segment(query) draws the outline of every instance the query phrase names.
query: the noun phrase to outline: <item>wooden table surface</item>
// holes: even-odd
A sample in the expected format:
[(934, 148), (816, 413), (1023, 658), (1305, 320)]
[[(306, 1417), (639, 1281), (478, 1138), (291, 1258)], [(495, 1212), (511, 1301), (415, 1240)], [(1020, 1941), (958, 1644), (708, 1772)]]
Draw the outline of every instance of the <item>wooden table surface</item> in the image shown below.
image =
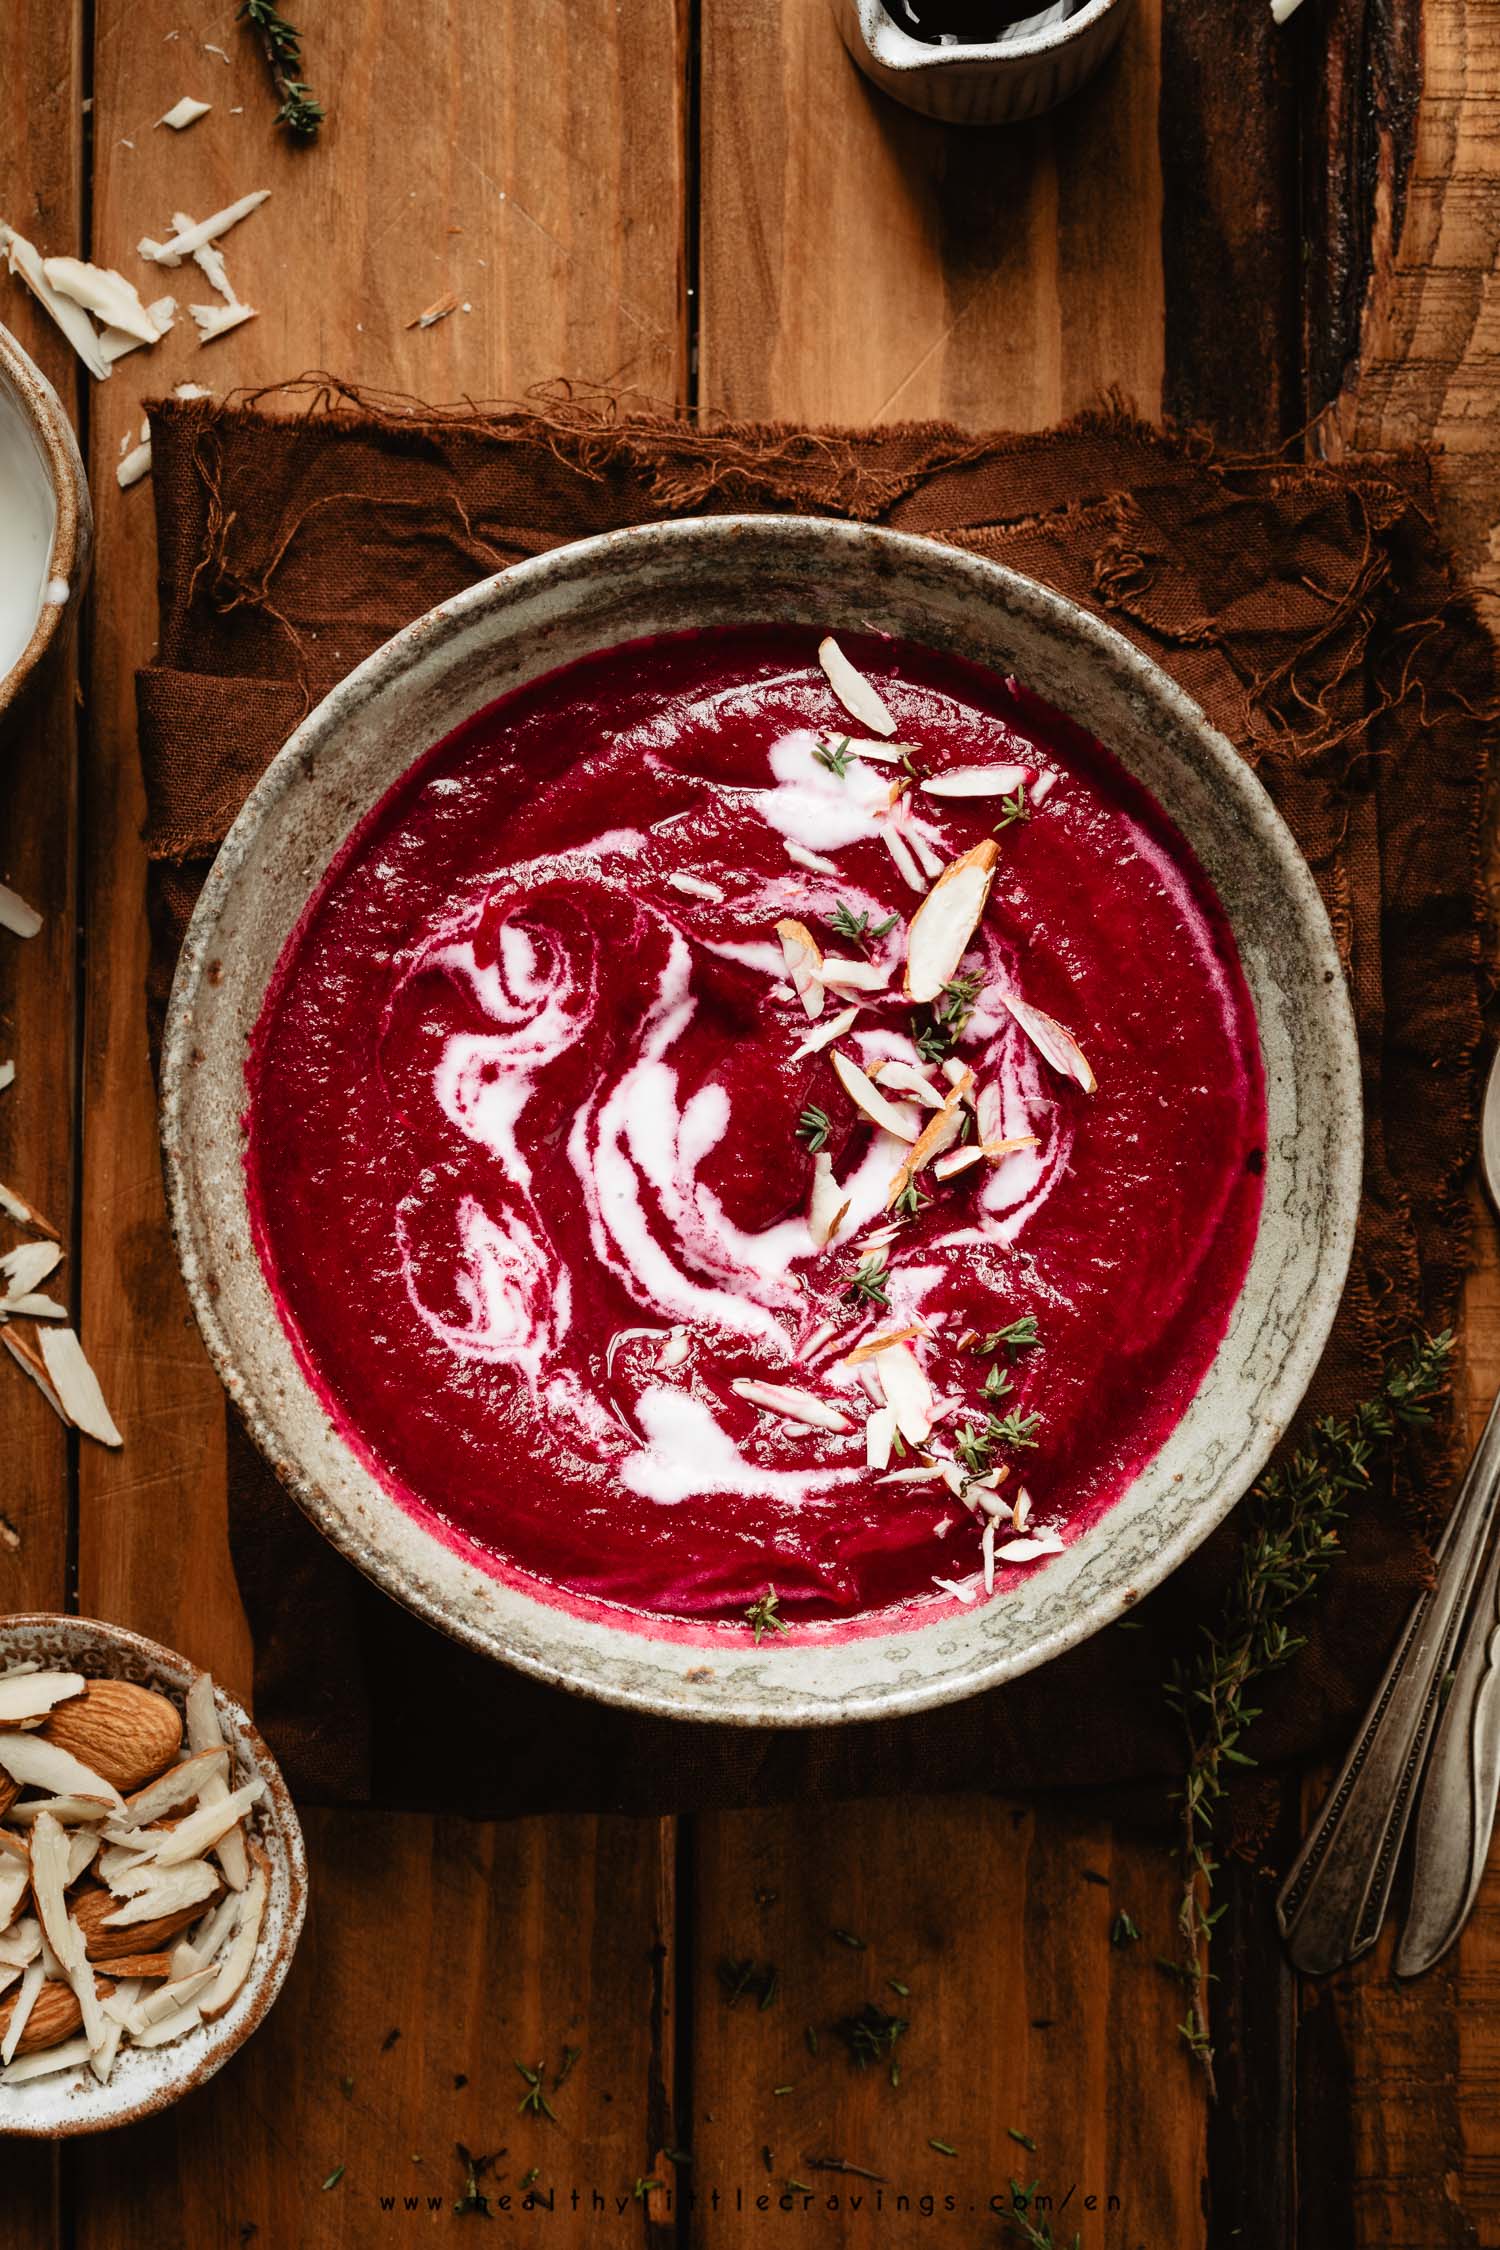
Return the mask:
[[(1042, 426), (1115, 388), (1236, 441), (1346, 448), (1441, 440), (1448, 525), (1485, 601), (1500, 604), (1495, 261), (1500, 238), (1500, 15), (1470, 0), (1317, 0), (1278, 33), (1262, 0), (1141, 0), (1114, 65), (1056, 118), (1000, 134), (937, 129), (875, 96), (846, 62), (825, 0), (369, 0), (293, 5), (331, 122), (312, 151), (279, 145), (258, 58), (229, 6), (155, 0), (4, 0), (0, 211), (49, 252), (81, 251), (138, 277), (136, 238), (266, 185), (274, 200), (227, 244), (233, 277), (260, 317), (200, 352), (187, 325), (92, 388), (16, 285), (0, 311), (77, 409), (99, 517), (96, 581), (71, 677), (36, 711), (0, 775), (0, 874), (46, 911), (43, 935), (0, 948), (0, 1045), (20, 1074), (0, 1103), (0, 1173), (65, 1222), (74, 1307), (127, 1441), (119, 1455), (70, 1442), (20, 1377), (3, 1388), (0, 1592), (7, 1608), (82, 1607), (175, 1643), (244, 1692), (250, 1656), (224, 1538), (222, 1399), (187, 1312), (165, 1227), (141, 997), (146, 948), (132, 674), (154, 645), (150, 487), (119, 491), (114, 466), (147, 397), (187, 377), (222, 391), (319, 367), (430, 397), (509, 396), (558, 373), (736, 416)], [(1459, 1952), (1414, 1989), (1394, 1985), (1385, 1954), (1322, 1987), (1296, 1990), (1267, 1941), (1269, 1884), (1237, 1877), (1216, 1951), (1224, 2097), (1213, 2114), (1174, 2030), (1180, 1995), (1152, 1958), (1169, 1947), (1174, 1880), (1161, 1851), (1075, 1809), (975, 1797), (652, 1821), (311, 1815), (313, 1911), (284, 1999), (238, 2063), (156, 2125), (64, 2151), (6, 2148), (0, 2226), (8, 2250), (367, 2245), (450, 2223), (465, 2177), (456, 2142), (485, 2157), (496, 2241), (512, 2246), (991, 2243), (1012, 2238), (990, 2207), (1013, 2176), (1053, 2195), (1056, 2237), (1119, 2250), (1500, 2244), (1500, 1881), (1493, 1878)], [(893, 1979), (910, 1987), (900, 2087), (804, 2040)], [(1477, 1411), (1500, 1373), (1500, 1276), (1488, 1237), (1467, 1320), (1467, 1381)], [(582, 2049), (549, 2120), (518, 2114), (517, 2061), (557, 2070), (565, 2045)], [(775, 2004), (726, 2006), (717, 1964), (744, 1956), (778, 1965)], [(556, 2208), (526, 2216), (500, 2202), (534, 2166)], [(153, 124), (185, 92), (215, 109), (182, 137)], [(408, 323), (450, 286), (466, 309), (425, 332)], [(812, 2166), (831, 2155), (885, 2174), (886, 2189)], [(1110, 1946), (1122, 1906), (1145, 1942)]]

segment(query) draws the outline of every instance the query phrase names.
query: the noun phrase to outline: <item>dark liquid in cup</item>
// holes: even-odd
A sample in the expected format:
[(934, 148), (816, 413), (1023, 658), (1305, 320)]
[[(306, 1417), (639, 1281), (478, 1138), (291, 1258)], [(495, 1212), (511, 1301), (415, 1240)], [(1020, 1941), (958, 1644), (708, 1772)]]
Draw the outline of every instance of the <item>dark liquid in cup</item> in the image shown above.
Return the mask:
[(1001, 43), (1027, 35), (1079, 13), (1089, 0), (1018, 0), (882, 0), (887, 14), (900, 29), (922, 42), (933, 45)]

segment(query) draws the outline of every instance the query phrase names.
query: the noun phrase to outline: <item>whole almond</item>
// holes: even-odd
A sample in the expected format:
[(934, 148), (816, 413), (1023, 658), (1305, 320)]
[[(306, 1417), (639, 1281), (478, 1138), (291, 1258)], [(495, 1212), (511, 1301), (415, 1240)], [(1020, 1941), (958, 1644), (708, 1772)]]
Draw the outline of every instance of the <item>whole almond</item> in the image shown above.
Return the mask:
[(182, 1720), (176, 1708), (166, 1697), (128, 1682), (98, 1679), (89, 1681), (82, 1695), (55, 1709), (40, 1732), (47, 1739), (66, 1749), (122, 1792), (135, 1789), (163, 1771), (176, 1755), (182, 1739)]
[[(25, 2055), (51, 2047), (79, 2030), (82, 2023), (80, 2005), (70, 1985), (57, 1981), (47, 1981), (41, 1986), (17, 2045), (16, 2054)], [(0, 2007), (0, 2039), (8, 2028), (18, 1995), (12, 1995)], [(96, 1979), (96, 1988), (102, 1997), (113, 1991), (113, 1983)]]
[(112, 1928), (104, 1928), (104, 1918), (123, 1902), (102, 1886), (88, 1882), (79, 1884), (70, 1896), (71, 1913), (84, 1934), (87, 1955), (92, 1962), (113, 1964), (116, 1960), (161, 1950), (184, 1929), (212, 1909), (225, 1890), (222, 1882), (209, 1897), (156, 1919)]

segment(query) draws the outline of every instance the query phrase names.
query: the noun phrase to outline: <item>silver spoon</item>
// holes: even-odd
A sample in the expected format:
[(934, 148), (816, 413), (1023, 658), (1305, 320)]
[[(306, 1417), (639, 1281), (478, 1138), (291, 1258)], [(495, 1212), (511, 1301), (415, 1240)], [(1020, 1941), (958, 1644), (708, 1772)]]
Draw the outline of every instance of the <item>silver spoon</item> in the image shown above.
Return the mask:
[[(1500, 1695), (1490, 1652), (1500, 1618), (1500, 1543), (1493, 1535), (1500, 1504), (1500, 1405), (1497, 1398), (1434, 1556), (1434, 1583), (1419, 1595), (1349, 1754), (1277, 1898), (1277, 1916), (1291, 1959), (1304, 1973), (1325, 1974), (1359, 1957), (1373, 1945), (1383, 1923), (1408, 1825), (1421, 1787), (1410, 1913), (1396, 1964), (1399, 1974), (1416, 1975), (1450, 1946), (1468, 1915), (1484, 1869), (1500, 1780)], [(1500, 1057), (1497, 1052), (1487, 1082), (1482, 1121), (1481, 1168), (1490, 1199), (1500, 1210)]]

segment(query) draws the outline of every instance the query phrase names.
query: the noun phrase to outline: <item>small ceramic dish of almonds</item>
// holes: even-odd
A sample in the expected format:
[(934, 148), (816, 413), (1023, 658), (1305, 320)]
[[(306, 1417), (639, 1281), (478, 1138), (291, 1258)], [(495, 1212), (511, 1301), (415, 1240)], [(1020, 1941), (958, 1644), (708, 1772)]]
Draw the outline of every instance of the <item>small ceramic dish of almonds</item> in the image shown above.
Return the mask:
[(56, 2136), (101, 2129), (153, 2113), (211, 2076), (258, 2025), (281, 1987), (302, 1926), (307, 1870), (299, 1822), (276, 1764), (242, 1708), (184, 1658), (121, 1627), (59, 1616), (19, 1616), (0, 1621), (0, 2134)]

